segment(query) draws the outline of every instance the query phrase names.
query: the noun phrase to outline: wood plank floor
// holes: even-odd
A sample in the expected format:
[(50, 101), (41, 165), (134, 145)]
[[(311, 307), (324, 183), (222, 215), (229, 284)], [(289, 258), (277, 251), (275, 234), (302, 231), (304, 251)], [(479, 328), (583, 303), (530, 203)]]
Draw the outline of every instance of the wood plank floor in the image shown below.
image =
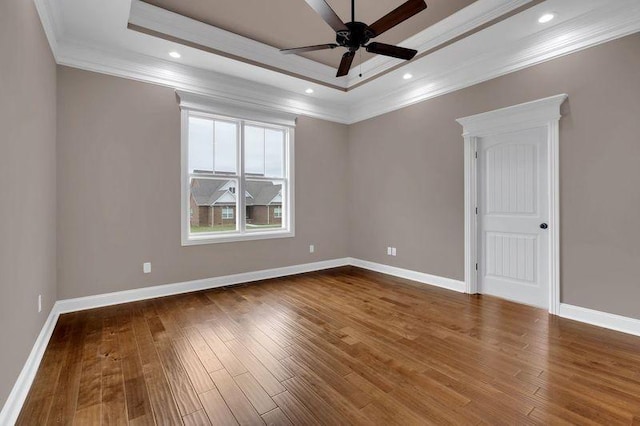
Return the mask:
[(146, 301), (64, 315), (60, 318), (18, 422), (22, 425), (68, 424), (195, 425), (267, 424), (271, 425), (416, 424), (640, 424), (640, 342), (638, 338), (550, 316), (544, 311), (487, 297), (463, 295), (353, 268), (342, 269)]

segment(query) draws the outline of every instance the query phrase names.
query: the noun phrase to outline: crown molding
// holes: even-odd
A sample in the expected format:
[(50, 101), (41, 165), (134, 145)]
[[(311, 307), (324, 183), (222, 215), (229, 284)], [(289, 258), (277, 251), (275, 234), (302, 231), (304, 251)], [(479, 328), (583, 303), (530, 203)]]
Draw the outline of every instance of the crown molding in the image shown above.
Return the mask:
[(481, 137), (498, 132), (503, 132), (508, 131), (514, 128), (522, 128), (528, 126), (560, 119), (561, 115), (560, 108), (563, 102), (568, 98), (568, 94), (560, 94), (554, 96), (479, 114), (462, 118), (456, 120), (464, 129), (463, 137)]
[[(510, 24), (508, 20), (495, 25), (413, 62), (415, 67), (421, 67), (423, 77), (398, 86), (392, 73), (348, 93), (343, 93), (340, 100), (327, 100), (300, 94), (290, 90), (174, 62), (131, 51), (75, 41), (65, 33), (59, 2), (52, 0), (34, 0), (39, 13), (57, 63), (77, 68), (161, 85), (229, 102), (249, 105), (346, 124), (352, 124), (461, 89), (571, 53), (640, 31), (640, 3), (636, 0), (617, 0), (613, 2), (597, 2), (600, 6), (580, 15), (507, 44), (483, 54), (468, 54), (486, 47), (488, 32), (498, 37), (500, 32), (495, 28)], [(468, 52), (465, 60), (460, 60), (461, 52)], [(518, 3), (511, 3), (509, 7), (515, 7)], [(368, 88), (377, 85), (373, 91)]]
[[(479, 0), (398, 44), (403, 47), (418, 50), (419, 54), (436, 48), (462, 35), (511, 12), (531, 2), (533, 0)], [(400, 60), (379, 55), (362, 63), (362, 74), (367, 76), (365, 82), (401, 63)], [(363, 83), (362, 78), (358, 77), (361, 71), (352, 69), (348, 77), (348, 87)]]
[(342, 89), (346, 88), (346, 77), (340, 78), (335, 78), (335, 69), (326, 65), (298, 55), (283, 55), (277, 48), (198, 21), (144, 2), (140, 0), (132, 0), (129, 21), (129, 25), (131, 29), (144, 32), (149, 31), (155, 36), (168, 39), (194, 48), (228, 56), (238, 60), (281, 72), (300, 78), (326, 85), (333, 88)]
[(59, 45), (57, 60), (58, 64), (86, 70), (160, 85), (191, 93), (203, 95), (227, 103), (240, 104), (257, 109), (266, 109), (299, 115), (303, 115), (344, 124), (348, 122), (348, 109), (343, 105), (333, 102), (327, 102), (307, 97), (281, 89), (235, 77), (183, 65), (132, 52), (100, 50), (88, 45), (67, 42)]
[[(360, 71), (353, 68), (347, 77), (335, 78), (335, 69), (324, 64), (296, 55), (282, 55), (277, 48), (253, 40), (138, 0), (132, 0), (129, 22), (129, 29), (147, 33), (198, 49), (224, 55), (246, 62), (324, 85), (328, 87), (346, 90), (353, 86), (364, 84), (404, 61), (379, 55), (362, 64), (362, 73), (368, 77), (364, 80), (359, 77)], [(527, 4), (534, 0), (479, 0), (402, 42), (398, 45), (423, 52), (428, 51)]]
[[(371, 97), (350, 106), (350, 123), (359, 122), (480, 83), (575, 52), (635, 33), (640, 31), (640, 4), (635, 0), (619, 0), (614, 7), (607, 5), (566, 21), (548, 30), (539, 32), (514, 42), (500, 50), (468, 59), (466, 62), (457, 64), (455, 70), (445, 69), (436, 74), (417, 80), (401, 90), (378, 96)], [(438, 59), (447, 61), (446, 52), (441, 51)]]
[(54, 57), (57, 58), (58, 52), (58, 41), (63, 35), (63, 22), (60, 9), (57, 4), (44, 0), (34, 0), (35, 7), (39, 16), (47, 39)]
[(180, 101), (180, 108), (183, 109), (234, 117), (233, 118), (260, 121), (290, 127), (296, 127), (297, 114), (287, 113), (269, 108), (259, 107), (252, 103), (222, 101), (218, 99), (177, 90), (176, 94)]

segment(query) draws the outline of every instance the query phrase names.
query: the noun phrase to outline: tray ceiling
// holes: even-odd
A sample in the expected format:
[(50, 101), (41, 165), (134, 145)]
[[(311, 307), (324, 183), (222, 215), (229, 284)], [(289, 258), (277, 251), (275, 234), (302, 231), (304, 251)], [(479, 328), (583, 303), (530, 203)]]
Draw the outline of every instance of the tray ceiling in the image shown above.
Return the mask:
[[(277, 48), (286, 48), (327, 43), (335, 41), (335, 32), (302, 0), (237, 0), (231, 1), (209, 0), (142, 0), (147, 3), (184, 16)], [(398, 44), (416, 34), (475, 2), (475, 0), (426, 0), (429, 8), (383, 34), (376, 41), (391, 44)], [(356, 0), (356, 20), (370, 24), (402, 4), (406, 0)], [(326, 51), (306, 53), (302, 56), (335, 68), (340, 62), (344, 49), (335, 49)], [(347, 0), (326, 0), (344, 22), (351, 21), (351, 2)], [(360, 49), (355, 63), (358, 64), (375, 56)]]
[[(362, 66), (364, 79), (354, 70), (347, 77), (335, 78), (335, 68), (297, 55), (283, 55), (274, 47), (138, 0), (34, 0), (57, 64), (168, 86), (175, 89), (207, 96), (212, 99), (256, 109), (263, 108), (349, 124), (370, 118), (564, 55), (640, 31), (640, 2), (636, 0), (478, 0), (405, 40), (403, 44), (420, 52), (414, 60), (402, 63), (379, 56), (368, 60)], [(554, 21), (541, 23), (538, 18), (551, 12), (555, 14)], [(180, 58), (170, 57), (169, 52), (181, 53)], [(132, 25), (149, 31), (132, 31)], [(388, 5), (387, 10), (399, 4), (400, 0)], [(285, 0), (268, 0), (263, 3), (277, 2)], [(316, 25), (325, 25), (318, 18)], [(410, 73), (413, 78), (402, 78)]]

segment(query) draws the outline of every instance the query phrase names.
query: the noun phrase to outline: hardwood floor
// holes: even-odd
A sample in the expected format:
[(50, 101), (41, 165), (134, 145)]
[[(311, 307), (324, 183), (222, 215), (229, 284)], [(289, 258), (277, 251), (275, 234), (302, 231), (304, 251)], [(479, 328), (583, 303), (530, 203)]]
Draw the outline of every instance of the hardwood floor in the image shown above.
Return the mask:
[(491, 298), (459, 294), (352, 268), (342, 269), (127, 304), (61, 316), (18, 422), (22, 425), (67, 424), (195, 425), (258, 424), (281, 425), (408, 424), (640, 424), (640, 339), (550, 316), (544, 311)]

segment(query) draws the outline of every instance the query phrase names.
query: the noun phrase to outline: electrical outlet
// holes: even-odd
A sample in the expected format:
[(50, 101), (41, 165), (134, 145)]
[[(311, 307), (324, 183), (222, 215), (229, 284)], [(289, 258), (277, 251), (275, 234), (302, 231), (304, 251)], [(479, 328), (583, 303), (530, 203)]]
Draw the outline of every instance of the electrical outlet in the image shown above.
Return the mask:
[(314, 253), (315, 251), (315, 247), (314, 245), (310, 245), (309, 247), (309, 251), (310, 253)]
[(387, 247), (387, 255), (392, 255), (392, 247)]
[(151, 273), (151, 263), (149, 262), (145, 262), (147, 263), (143, 263), (143, 272), (146, 274)]
[(395, 247), (392, 247), (391, 254), (392, 256), (396, 256), (397, 252), (397, 251)]
[(42, 309), (42, 295), (38, 295), (38, 313), (41, 313)]

